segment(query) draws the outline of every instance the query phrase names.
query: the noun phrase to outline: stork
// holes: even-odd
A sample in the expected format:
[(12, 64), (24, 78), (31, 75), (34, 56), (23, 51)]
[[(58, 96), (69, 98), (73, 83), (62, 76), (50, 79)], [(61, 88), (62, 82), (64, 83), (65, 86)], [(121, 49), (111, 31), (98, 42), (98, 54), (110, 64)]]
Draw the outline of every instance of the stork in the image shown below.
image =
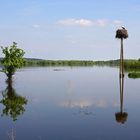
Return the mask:
[(122, 28), (123, 29), (125, 30), (125, 27), (123, 25)]

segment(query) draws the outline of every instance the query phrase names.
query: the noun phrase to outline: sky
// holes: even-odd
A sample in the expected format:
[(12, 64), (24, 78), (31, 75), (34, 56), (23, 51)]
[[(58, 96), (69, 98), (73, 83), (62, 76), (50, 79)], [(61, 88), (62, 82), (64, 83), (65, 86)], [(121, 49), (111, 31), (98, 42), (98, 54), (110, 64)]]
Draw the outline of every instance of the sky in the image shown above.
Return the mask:
[[(129, 36), (128, 40), (124, 40), (124, 57), (127, 59), (136, 59), (140, 58), (140, 18), (140, 1), (138, 0), (82, 0), (0, 0), (0, 46), (8, 46), (12, 45), (12, 42), (17, 42), (19, 47), (25, 51), (25, 57), (46, 59), (57, 60), (110, 60), (119, 58), (120, 48), (120, 40), (115, 38), (115, 34), (117, 29), (123, 26), (128, 30)], [(0, 57), (3, 56), (0, 50)]]

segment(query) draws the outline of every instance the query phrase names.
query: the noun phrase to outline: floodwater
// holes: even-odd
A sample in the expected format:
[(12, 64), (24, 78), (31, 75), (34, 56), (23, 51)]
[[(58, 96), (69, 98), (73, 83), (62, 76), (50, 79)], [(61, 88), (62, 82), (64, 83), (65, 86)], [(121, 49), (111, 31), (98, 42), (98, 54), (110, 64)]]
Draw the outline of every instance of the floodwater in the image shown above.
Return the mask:
[(126, 72), (124, 79), (121, 82), (124, 88), (120, 90), (119, 70), (117, 68), (101, 67), (77, 67), (73, 68), (69, 67), (35, 67), (31, 68), (24, 68), (17, 72), (13, 78), (13, 82), (9, 84), (6, 80), (6, 76), (2, 73), (0, 73), (0, 93), (0, 140), (72, 140), (140, 140), (140, 135), (140, 79), (129, 79)]

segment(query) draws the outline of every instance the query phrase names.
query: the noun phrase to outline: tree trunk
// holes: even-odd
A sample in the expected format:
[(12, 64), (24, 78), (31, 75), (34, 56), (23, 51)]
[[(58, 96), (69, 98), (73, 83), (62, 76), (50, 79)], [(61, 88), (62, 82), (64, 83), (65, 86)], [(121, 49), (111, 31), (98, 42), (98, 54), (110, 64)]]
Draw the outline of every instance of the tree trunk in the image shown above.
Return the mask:
[(13, 73), (11, 72), (7, 72), (6, 74), (9, 80), (12, 80), (12, 77)]

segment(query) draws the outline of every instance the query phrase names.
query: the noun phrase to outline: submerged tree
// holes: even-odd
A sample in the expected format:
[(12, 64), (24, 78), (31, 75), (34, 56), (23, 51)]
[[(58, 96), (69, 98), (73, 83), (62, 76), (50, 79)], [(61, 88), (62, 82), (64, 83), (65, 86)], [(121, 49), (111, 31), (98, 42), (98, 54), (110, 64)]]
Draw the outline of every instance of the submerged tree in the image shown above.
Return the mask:
[(10, 80), (18, 68), (21, 68), (24, 64), (25, 66), (25, 61), (23, 57), (25, 53), (22, 49), (18, 48), (17, 47), (17, 43), (13, 42), (13, 44), (9, 47), (1, 47), (2, 49), (2, 51), (4, 55), (4, 57), (2, 61), (3, 68), (3, 72), (5, 72), (5, 73)]
[(1, 103), (6, 107), (3, 110), (2, 116), (4, 115), (9, 116), (14, 120), (12, 121), (16, 121), (18, 116), (24, 113), (25, 110), (24, 105), (28, 104), (27, 103), (27, 99), (26, 98), (21, 96), (17, 94), (15, 90), (12, 86), (12, 81), (13, 80), (9, 79), (6, 81), (7, 83), (8, 84), (6, 89), (2, 92), (3, 98), (0, 102)]
[(123, 26), (122, 29), (118, 29), (116, 32), (116, 38), (121, 39), (121, 44), (120, 57), (120, 77), (123, 77), (124, 75), (124, 61), (123, 48), (123, 39), (127, 39), (128, 37), (128, 32), (127, 31)]

